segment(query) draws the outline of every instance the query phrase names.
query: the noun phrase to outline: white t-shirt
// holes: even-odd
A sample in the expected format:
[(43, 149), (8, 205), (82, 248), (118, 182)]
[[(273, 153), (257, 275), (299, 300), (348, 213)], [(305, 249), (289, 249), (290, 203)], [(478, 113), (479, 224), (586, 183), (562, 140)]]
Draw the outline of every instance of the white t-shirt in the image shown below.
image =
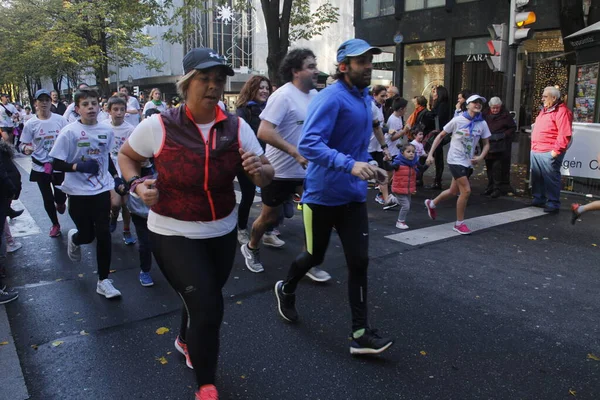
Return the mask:
[(105, 192), (114, 188), (114, 180), (108, 170), (109, 162), (109, 152), (113, 145), (113, 131), (111, 127), (101, 123), (93, 125), (84, 125), (78, 121), (66, 126), (62, 129), (50, 153), (50, 157), (70, 163), (75, 163), (80, 161), (95, 160), (100, 166), (98, 175), (94, 176), (88, 173), (74, 172), (66, 172), (63, 184), (59, 187), (64, 192), (71, 195), (93, 195)]
[(13, 128), (14, 126), (12, 115), (9, 117), (6, 111), (7, 110), (13, 114), (13, 115), (18, 113), (17, 109), (16, 108), (13, 104), (9, 103), (5, 104), (7, 105), (0, 105), (0, 127), (2, 127)]
[[(382, 127), (384, 120), (383, 107), (378, 107), (374, 101), (372, 101), (371, 106), (372, 116), (374, 124), (375, 121), (379, 121), (379, 126)], [(379, 142), (376, 137), (374, 133), (372, 133), (369, 144), (368, 149), (368, 153), (375, 152), (381, 152), (383, 151)]]
[(470, 121), (462, 115), (452, 118), (452, 120), (442, 129), (446, 132), (452, 135), (447, 157), (447, 164), (461, 165), (468, 168), (472, 167), (471, 160), (473, 157), (475, 149), (480, 138), (486, 139), (490, 137), (491, 133), (486, 122), (482, 121), (475, 122), (471, 132), (469, 128)]
[[(306, 118), (308, 106), (313, 97), (318, 93), (313, 89), (309, 93), (305, 93), (299, 89), (290, 82), (288, 82), (271, 95), (268, 100), (265, 108), (260, 115), (260, 120), (265, 120), (276, 126), (276, 130), (283, 139), (292, 145), (297, 147), (302, 133), (304, 122)], [(275, 170), (275, 179), (304, 179), (306, 174), (304, 168), (291, 156), (275, 147), (267, 144), (266, 151), (266, 155)]]
[[(227, 217), (214, 221), (183, 221), (161, 215), (150, 210), (148, 217), (148, 229), (155, 233), (167, 236), (183, 236), (190, 239), (203, 239), (222, 236), (227, 234), (235, 228), (237, 223), (237, 207)], [(130, 136), (128, 142), (132, 149), (143, 157), (154, 157), (161, 147), (163, 142), (164, 134), (159, 115), (153, 115), (143, 120), (134, 130)], [(239, 141), (242, 147), (247, 151), (253, 152), (260, 157), (264, 153), (252, 129), (241, 117), (238, 121), (241, 125)], [(198, 124), (203, 136), (208, 138), (210, 130), (214, 124), (214, 121), (207, 124)]]
[[(391, 135), (389, 133), (385, 135), (385, 140), (388, 147), (389, 152), (392, 157), (397, 155), (401, 152), (397, 145), (400, 143), (402, 145), (407, 141), (404, 135), (402, 137), (393, 141), (390, 139)], [(394, 130), (397, 132), (402, 130), (404, 125), (401, 117), (398, 117), (393, 114), (391, 114), (388, 120), (387, 124), (390, 131)]]
[[(33, 148), (32, 157), (44, 164), (45, 163), (53, 161), (49, 154), (61, 130), (68, 124), (65, 118), (58, 114), (51, 113), (50, 118), (43, 120), (32, 114), (34, 117), (25, 123), (20, 141), (24, 144), (30, 144)], [(44, 172), (44, 168), (32, 162), (32, 170), (39, 172)]]
[(418, 159), (420, 157), (425, 153), (423, 144), (419, 142), (416, 139), (412, 141), (411, 144), (415, 146), (415, 154)]
[(104, 122), (111, 119), (109, 118), (111, 118), (109, 113), (103, 110), (102, 110), (98, 113), (97, 120), (99, 122)]
[(163, 102), (159, 105), (158, 106), (151, 101), (149, 101), (145, 103), (142, 114), (145, 115), (147, 110), (152, 109), (156, 109), (160, 111), (161, 112), (163, 112), (167, 110), (167, 107), (165, 103)]
[[(135, 97), (131, 96), (129, 96), (127, 102), (127, 109), (128, 113), (126, 113), (125, 117), (125, 121), (135, 127), (136, 126), (140, 123), (140, 118), (139, 114), (140, 106), (138, 101)], [(139, 112), (135, 114), (130, 114), (129, 111), (133, 111), (134, 110)]]
[(125, 121), (120, 126), (113, 126), (111, 118), (101, 123), (110, 127), (113, 131), (114, 136), (113, 145), (110, 150), (110, 154), (119, 176), (121, 176), (121, 171), (118, 164), (118, 154), (122, 146), (129, 137), (135, 128), (130, 124)]
[(63, 115), (67, 120), (70, 123), (78, 121), (80, 117), (79, 116), (76, 112), (75, 109), (75, 103), (72, 103), (68, 105), (66, 110), (64, 114)]
[(23, 116), (23, 119), (24, 123), (25, 123), (30, 120), (34, 118), (35, 116), (36, 115), (32, 113), (26, 114), (26, 112)]

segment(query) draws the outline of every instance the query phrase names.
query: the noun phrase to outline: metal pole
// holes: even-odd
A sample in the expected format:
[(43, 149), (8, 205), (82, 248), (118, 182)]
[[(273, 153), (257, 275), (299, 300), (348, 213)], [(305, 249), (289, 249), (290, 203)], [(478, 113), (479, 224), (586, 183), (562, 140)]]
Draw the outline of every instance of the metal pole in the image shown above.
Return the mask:
[(115, 45), (115, 49), (116, 67), (116, 83), (116, 87), (115, 91), (117, 92), (119, 91), (120, 81), (120, 71), (119, 66), (118, 47), (118, 43), (116, 43)]
[(507, 69), (505, 77), (505, 105), (508, 111), (514, 111), (513, 109), (515, 102), (514, 103), (515, 91), (515, 87), (516, 67), (517, 59), (518, 45), (513, 45), (509, 47)]
[(402, 43), (396, 44), (396, 61), (395, 82), (395, 86), (397, 87), (400, 94), (402, 97), (403, 89), (403, 67), (404, 63), (403, 48)]

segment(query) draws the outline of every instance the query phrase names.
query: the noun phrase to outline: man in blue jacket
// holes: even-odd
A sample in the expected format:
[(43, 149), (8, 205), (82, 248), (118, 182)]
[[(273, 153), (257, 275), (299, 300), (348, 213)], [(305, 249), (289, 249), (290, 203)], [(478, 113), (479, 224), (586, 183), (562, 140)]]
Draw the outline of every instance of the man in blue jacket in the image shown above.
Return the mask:
[[(332, 228), (336, 229), (342, 243), (349, 271), (348, 286), (352, 317), (351, 354), (378, 354), (390, 347), (394, 341), (379, 336), (368, 324), (367, 317), (368, 218), (366, 205), (367, 181), (376, 178), (377, 168), (369, 164), (368, 145), (372, 130), (371, 100), (367, 89), (371, 80), (373, 54), (380, 54), (381, 50), (360, 39), (352, 39), (343, 43), (338, 49), (337, 56), (338, 66), (336, 76), (337, 82), (320, 92), (311, 102), (298, 148), (300, 154), (309, 161), (302, 200), (306, 242), (306, 249), (292, 263), (286, 280), (277, 282), (275, 288), (279, 314), (287, 321), (293, 322), (298, 319), (295, 303), (295, 293), (298, 283), (309, 269), (322, 263), (328, 246)], [(379, 138), (380, 143), (385, 143), (383, 137)]]

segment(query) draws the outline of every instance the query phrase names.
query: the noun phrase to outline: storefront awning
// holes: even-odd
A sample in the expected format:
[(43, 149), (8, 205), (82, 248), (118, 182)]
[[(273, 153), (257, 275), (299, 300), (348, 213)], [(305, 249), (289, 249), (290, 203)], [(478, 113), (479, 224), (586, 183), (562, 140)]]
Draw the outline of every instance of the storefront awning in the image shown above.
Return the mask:
[(565, 40), (568, 40), (573, 47), (573, 48), (577, 49), (596, 46), (600, 45), (600, 21), (585, 28), (566, 37)]

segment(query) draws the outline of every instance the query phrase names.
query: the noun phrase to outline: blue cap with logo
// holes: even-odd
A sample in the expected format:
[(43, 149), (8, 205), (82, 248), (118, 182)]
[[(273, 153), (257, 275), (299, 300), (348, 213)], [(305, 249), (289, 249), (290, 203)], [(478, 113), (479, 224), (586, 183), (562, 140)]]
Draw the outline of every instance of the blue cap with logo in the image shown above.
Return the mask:
[(221, 66), (225, 68), (228, 76), (234, 76), (234, 71), (227, 63), (227, 59), (212, 49), (208, 48), (196, 48), (189, 51), (183, 58), (183, 63), (184, 73), (186, 74), (194, 70), (203, 70), (217, 66)]
[(350, 57), (354, 57), (362, 55), (370, 51), (373, 54), (380, 54), (383, 52), (380, 48), (372, 46), (364, 40), (355, 38), (346, 41), (339, 46), (337, 53), (337, 63), (342, 62), (345, 58)]
[(40, 89), (36, 91), (34, 97), (35, 100), (38, 100), (40, 96), (45, 95), (46, 95), (49, 97), (51, 97), (50, 93), (48, 90), (44, 89)]

